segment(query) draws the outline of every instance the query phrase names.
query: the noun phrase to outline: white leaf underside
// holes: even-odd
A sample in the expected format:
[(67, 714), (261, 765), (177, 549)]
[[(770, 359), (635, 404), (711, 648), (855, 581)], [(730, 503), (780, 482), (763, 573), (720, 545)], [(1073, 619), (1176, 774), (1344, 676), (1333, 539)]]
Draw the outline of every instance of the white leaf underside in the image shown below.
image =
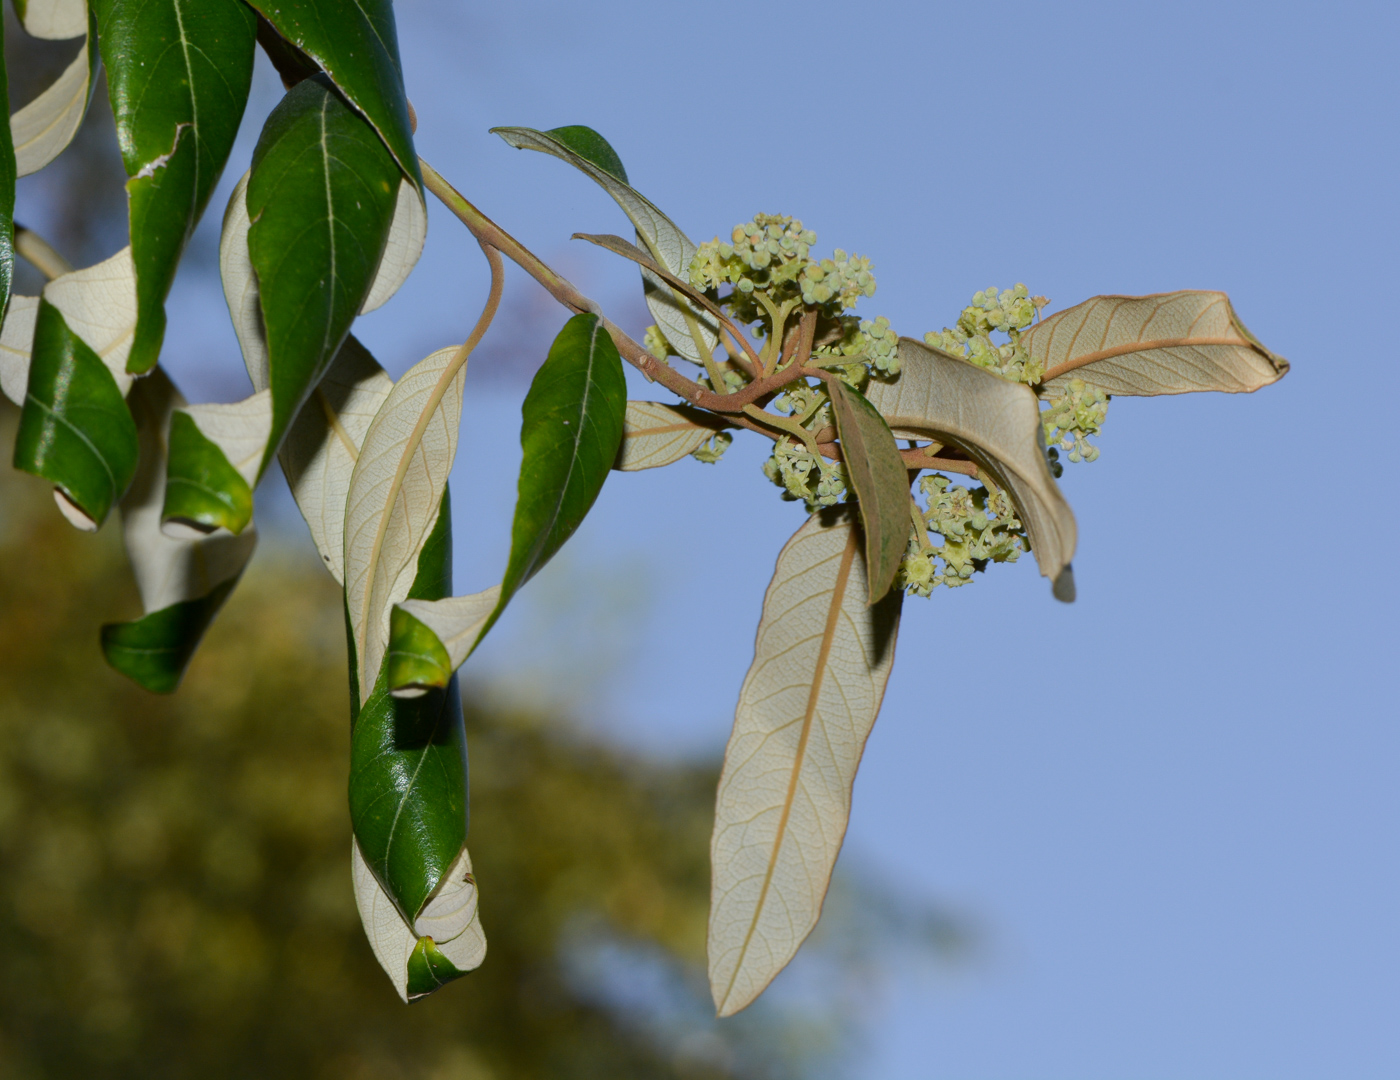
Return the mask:
[(86, 34), (88, 29), (86, 0), (29, 0), (24, 6), (22, 24), (29, 35), (48, 40), (66, 40)]
[(139, 432), (140, 458), (132, 483), (119, 503), (125, 544), (146, 613), (207, 595), (214, 587), (239, 575), (251, 556), (257, 538), (252, 522), (238, 537), (220, 529), (217, 534), (190, 539), (175, 539), (163, 533), (161, 519), (166, 481), (168, 433), (172, 412), (185, 406), (185, 400), (159, 367), (135, 383), (127, 399)]
[(628, 401), (624, 418), (624, 435), (615, 468), (624, 471), (637, 471), (668, 465), (683, 458), (702, 446), (722, 428), (720, 424), (708, 425), (696, 423), (686, 412), (676, 407), (653, 401)]
[(27, 393), (28, 374), (34, 329), (39, 301), (38, 297), (12, 295), (10, 307), (0, 331), (0, 390), (16, 405), (22, 407)]
[(363, 858), (358, 843), (352, 839), (352, 877), (357, 907), (368, 939), (376, 957), (402, 999), (407, 1002), (407, 962), (420, 936), (431, 936), (439, 949), (460, 971), (471, 971), (483, 963), (487, 946), (478, 911), (478, 896), (468, 852), (464, 849), (415, 922), (416, 933), (408, 925)]
[(395, 210), (387, 242), (368, 295), (359, 314), (365, 314), (383, 305), (395, 294), (409, 276), (420, 257), (424, 246), (427, 228), (427, 214), (422, 194), (410, 181), (402, 179), (398, 190)]
[(260, 461), (270, 435), (272, 422), (272, 402), (270, 389), (264, 389), (241, 401), (227, 404), (203, 403), (189, 406), (184, 409), (204, 436), (219, 447), (227, 460), (251, 487), (256, 486)]
[(865, 393), (898, 437), (932, 439), (955, 445), (970, 455), (997, 485), (1009, 490), (1027, 531), (1042, 574), (1057, 582), (1072, 560), (1078, 538), (1074, 516), (1051, 474), (1042, 442), (1039, 402), (1030, 387), (1009, 381), (972, 364), (908, 338), (901, 338), (897, 348), (902, 372), (893, 382), (872, 379)]
[(418, 555), (435, 522), (456, 450), (466, 364), (461, 364), (450, 378), (447, 371), (460, 350), (455, 346), (437, 351), (409, 370), (398, 382), (371, 423), (353, 471), (346, 504), (344, 535), (344, 569), (347, 607), (358, 663), (362, 699), (369, 696), (387, 646), (391, 607), (406, 598), (415, 576)]
[(453, 670), (460, 667), (475, 646), (486, 623), (499, 600), (500, 588), (499, 584), (478, 593), (433, 601), (423, 600), (405, 600), (398, 605), (425, 625), (436, 634), (449, 656)]
[(752, 665), (744, 682), (718, 791), (711, 855), (713, 868), (708, 950), (711, 991), (721, 1017), (748, 1006), (788, 962), (816, 923), (849, 818), (852, 785), (863, 749), (879, 709), (893, 661), (901, 592), (868, 609), (864, 562), (849, 510), (833, 515), (813, 514), (783, 548), (765, 598)]
[(113, 374), (123, 396), (130, 390), (133, 377), (124, 370), (135, 331), (137, 310), (135, 273), (130, 248), (126, 247), (103, 262), (61, 275), (45, 285), (43, 297), (62, 314), (68, 327), (95, 352)]
[(325, 565), (337, 582), (343, 585), (345, 506), (354, 466), (370, 424), (393, 388), (393, 382), (359, 341), (350, 335), (290, 428), (279, 457), (287, 481)]
[[(40, 171), (57, 157), (69, 144), (82, 123), (90, 96), (90, 43), (85, 43), (77, 56), (56, 81), (29, 103), (11, 115), (10, 121), (15, 152), (17, 175), (21, 177)], [(85, 12), (79, 34), (87, 32)], [(78, 36), (66, 33), (62, 37)]]
[[(521, 128), (505, 128), (498, 131), (508, 144), (516, 148), (537, 150), (565, 160), (579, 168), (612, 196), (636, 228), (641, 243), (664, 268), (683, 281), (689, 282), (689, 266), (698, 248), (667, 215), (634, 189), (542, 132)], [(713, 352), (719, 341), (718, 328), (713, 318), (687, 302), (679, 302), (671, 286), (643, 267), (644, 293), (648, 308), (674, 349), (685, 359), (698, 364), (703, 362), (688, 327), (684, 312), (689, 309), (696, 320), (707, 349)]]
[(1053, 395), (1077, 377), (1112, 394), (1126, 396), (1166, 395), (1200, 391), (1251, 392), (1280, 379), (1290, 365), (1258, 344), (1238, 320), (1225, 293), (1201, 291), (1184, 291), (1139, 297), (1100, 296), (1054, 315), (1028, 330), (1021, 340), (1031, 354), (1041, 360), (1049, 376), (1044, 388)]

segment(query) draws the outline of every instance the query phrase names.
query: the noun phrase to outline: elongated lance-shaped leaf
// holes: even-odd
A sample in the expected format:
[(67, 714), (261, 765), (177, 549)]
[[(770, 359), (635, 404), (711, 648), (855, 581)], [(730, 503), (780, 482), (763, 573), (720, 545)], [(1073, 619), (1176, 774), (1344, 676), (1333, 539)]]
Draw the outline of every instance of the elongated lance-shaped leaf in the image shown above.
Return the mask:
[(250, 0), (250, 6), (264, 16), (275, 30), (323, 68), (347, 100), (368, 119), (407, 176), (421, 192), (422, 181), (412, 137), (412, 132), (391, 0), (355, 0), (350, 5), (336, 0)]
[(783, 548), (765, 598), (753, 663), (743, 684), (718, 790), (712, 846), (712, 884), (708, 947), (711, 990), (719, 1015), (728, 1016), (749, 1005), (787, 963), (816, 924), (848, 822), (852, 786), (863, 749), (878, 712), (892, 665), (903, 593), (895, 590), (874, 606), (868, 606), (858, 531), (848, 506), (815, 512)]
[(515, 592), (540, 570), (576, 530), (595, 501), (621, 446), (626, 399), (626, 386), (618, 350), (596, 315), (585, 313), (570, 318), (556, 338), (523, 403), (521, 438), (523, 453), (512, 531), (511, 550), (497, 605), (476, 639), (478, 644), (508, 605)]
[(1058, 313), (1027, 330), (1021, 342), (1045, 367), (1044, 389), (1053, 394), (1075, 377), (1115, 395), (1148, 396), (1200, 391), (1251, 392), (1278, 380), (1290, 369), (1287, 361), (1266, 349), (1242, 324), (1224, 292), (1183, 291), (1139, 297), (1100, 296)]
[(395, 696), (412, 697), (434, 687), (444, 687), (453, 673), (466, 659), (483, 633), (498, 603), (501, 590), (499, 584), (477, 594), (434, 600), (406, 600), (396, 605), (391, 616), (390, 642), (386, 662), (389, 669), (389, 683)]
[[(387, 664), (382, 664), (370, 691), (353, 715), (349, 796), (352, 826), (366, 863), (409, 924), (419, 917), (464, 848), (467, 826), (467, 784), (463, 718), (455, 677), (445, 687), (407, 700), (390, 695), (387, 683)], [(435, 600), (450, 594), (451, 587), (450, 505), (445, 493), (432, 529), (420, 546), (409, 598)], [(357, 690), (351, 703), (361, 700)], [(363, 652), (355, 658), (362, 666)]]
[(34, 326), (39, 304), (39, 297), (16, 295), (11, 298), (10, 308), (0, 329), (0, 391), (18, 406), (23, 406), (26, 392)]
[(61, 510), (79, 527), (95, 529), (126, 490), (134, 474), (138, 457), (137, 431), (124, 399), (124, 390), (99, 356), (71, 329), (58, 308), (44, 298), (38, 308), (25, 399), (14, 451), (14, 466), (48, 480), (55, 486)]
[(267, 344), (274, 421), (261, 466), (264, 470), (275, 455), (285, 431), (339, 349), (354, 318), (367, 297), (386, 244), (396, 202), (399, 172), (390, 153), (364, 120), (344, 103), (322, 76), (298, 83), (270, 115), (256, 148), (246, 194), (249, 253), (258, 278), (260, 307)]
[(293, 424), (279, 454), (285, 476), (325, 565), (337, 582), (343, 585), (345, 508), (353, 471), (367, 430), (395, 385), (367, 350), (353, 335), (348, 336), (328, 371)]
[(902, 373), (892, 383), (872, 378), (865, 393), (898, 437), (929, 439), (957, 446), (970, 456), (993, 482), (1009, 491), (1025, 526), (1042, 575), (1050, 578), (1056, 598), (1070, 602), (1075, 596), (1070, 566), (1078, 536), (1073, 514), (1051, 474), (1044, 449), (1038, 400), (1028, 386), (1007, 381), (962, 359), (903, 337), (897, 348)]
[(444, 883), (414, 924), (424, 932), (422, 937), (404, 919), (372, 873), (355, 842), (352, 852), (352, 873), (357, 906), (373, 952), (405, 1002), (415, 1000), (481, 965), (486, 955), (486, 940), (479, 919), (477, 889), (467, 849), (446, 876)]
[(856, 495), (861, 519), (870, 605), (884, 597), (892, 585), (909, 541), (911, 526), (908, 507), (909, 476), (892, 433), (876, 408), (860, 393), (838, 379), (828, 383), (847, 476)]
[(35, 37), (51, 40), (64, 40), (84, 35), (88, 29), (88, 13), (86, 0), (14, 0), (14, 8), (26, 32)]
[(222, 172), (244, 112), (252, 76), (256, 21), (253, 12), (241, 3), (200, 0), (92, 0), (123, 165), (127, 171), (131, 243), (137, 278), (138, 323), (127, 363), (136, 374), (149, 370), (158, 360), (166, 322), (164, 306), (180, 257)]
[(168, 477), (162, 514), (167, 533), (178, 536), (187, 528), (203, 533), (222, 528), (237, 534), (252, 520), (253, 494), (272, 423), (271, 390), (264, 389), (239, 402), (228, 404), (197, 404), (176, 412), (170, 427)]
[(127, 399), (136, 424), (140, 452), (135, 476), (120, 504), (124, 540), (146, 615), (131, 622), (107, 624), (102, 629), (102, 648), (108, 664), (153, 692), (173, 692), (208, 626), (235, 585), (252, 554), (257, 534), (251, 525), (238, 536), (222, 534), (194, 539), (174, 539), (162, 532), (161, 516), (166, 478), (166, 454), (171, 423), (186, 402), (160, 368), (135, 383)]
[[(682, 280), (689, 282), (689, 266), (698, 248), (671, 219), (629, 185), (618, 155), (600, 134), (580, 125), (544, 131), (520, 127), (501, 127), (491, 129), (513, 147), (541, 151), (573, 164), (607, 191), (632, 221), (640, 240), (660, 265)], [(643, 267), (642, 272), (646, 302), (653, 317), (675, 351), (684, 358), (698, 364), (704, 360), (693, 338), (697, 331), (708, 353), (718, 345), (718, 327), (713, 317), (677, 295), (667, 283)]]
[(678, 406), (649, 401), (631, 400), (625, 407), (623, 441), (613, 467), (621, 471), (636, 471), (668, 465), (691, 454), (728, 426), (723, 420), (705, 411), (682, 405)]
[(99, 58), (95, 42), (95, 19), (91, 18), (85, 4), (44, 4), (31, 1), (28, 12), (45, 32), (35, 34), (41, 37), (69, 38), (86, 33), (87, 39), (76, 57), (54, 83), (9, 118), (18, 176), (25, 176), (41, 170), (68, 146), (81, 124), (92, 95)]
[[(416, 573), (419, 551), (435, 520), (455, 455), (460, 419), (465, 365), (460, 348), (447, 348), (434, 353), (409, 370), (395, 385), (368, 428), (351, 475), (344, 520), (344, 576), (350, 632), (359, 662), (360, 695), (367, 698), (387, 648), (392, 605), (407, 598)], [(446, 592), (428, 598), (440, 599)]]
[[(4, 318), (10, 304), (14, 262), (14, 212), (17, 171), (12, 129), (5, 127), (0, 130), (0, 323)], [(3, 58), (3, 25), (0, 25), (0, 100), (9, 103), (8, 78)]]

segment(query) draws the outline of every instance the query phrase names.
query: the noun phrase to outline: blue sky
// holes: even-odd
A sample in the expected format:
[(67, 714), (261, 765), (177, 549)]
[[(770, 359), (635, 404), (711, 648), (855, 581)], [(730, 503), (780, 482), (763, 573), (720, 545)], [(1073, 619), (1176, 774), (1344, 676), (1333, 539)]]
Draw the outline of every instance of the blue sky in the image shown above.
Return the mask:
[[(634, 183), (699, 241), (763, 211), (799, 215), (820, 240), (873, 258), (880, 289), (862, 308), (914, 336), (950, 323), (975, 289), (1023, 281), (1062, 308), (1096, 294), (1221, 288), (1260, 339), (1295, 365), (1286, 380), (1255, 395), (1115, 400), (1095, 464), (1068, 467), (1063, 484), (1079, 518), (1078, 603), (1057, 605), (1029, 559), (906, 607), (895, 674), (857, 783), (847, 851), (902, 888), (968, 915), (979, 929), (979, 951), (956, 971), (893, 963), (857, 1075), (884, 1078), (1367, 1078), (1400, 1074), (1400, 1008), (1399, 714), (1392, 685), (1397, 624), (1392, 417), (1400, 384), (1388, 318), (1397, 293), (1397, 10), (1393, 5), (776, 3), (479, 5), (401, 0), (396, 9), (421, 153), (472, 199), (639, 334), (646, 324), (633, 269), (569, 234), (626, 231), (612, 201), (560, 161), (508, 149), (489, 126), (591, 124), (613, 141)], [(774, 556), (802, 517), (758, 473), (764, 450), (741, 436), (724, 462), (614, 476), (579, 534), (477, 660), (520, 676), (612, 738), (652, 754), (711, 754), (723, 746)], [(564, 315), (514, 273), (505, 316), (473, 362), (454, 492), (459, 592), (488, 585), (503, 566), (518, 452), (518, 398)], [(485, 265), (459, 224), (435, 208), (425, 259), (399, 297), (356, 329), (393, 373), (468, 332), (484, 294)], [(172, 305), (171, 365), (192, 397), (241, 397), (232, 333), (209, 281), (185, 275)], [(264, 65), (249, 116), (265, 113), (279, 91)], [(212, 348), (228, 352), (222, 375), (202, 360)], [(229, 167), (209, 228), (242, 164)]]

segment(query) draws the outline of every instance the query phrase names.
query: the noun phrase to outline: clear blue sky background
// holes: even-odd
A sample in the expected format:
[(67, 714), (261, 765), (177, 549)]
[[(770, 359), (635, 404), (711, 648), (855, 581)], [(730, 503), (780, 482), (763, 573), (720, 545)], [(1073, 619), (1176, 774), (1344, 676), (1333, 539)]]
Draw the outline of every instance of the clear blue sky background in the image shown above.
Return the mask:
[[(970, 915), (980, 949), (956, 972), (893, 963), (856, 1076), (886, 1078), (1375, 1078), (1400, 1076), (1400, 870), (1397, 866), (1400, 711), (1395, 702), (1395, 338), (1400, 7), (1381, 4), (932, 4), (928, 3), (478, 4), (400, 0), (397, 13), (421, 152), (481, 206), (639, 333), (646, 323), (633, 270), (568, 235), (627, 230), (611, 200), (561, 162), (511, 150), (486, 131), (494, 124), (595, 126), (615, 144), (636, 185), (700, 240), (762, 211), (797, 214), (830, 246), (870, 255), (881, 284), (866, 308), (912, 336), (950, 323), (975, 289), (1023, 281), (1062, 308), (1096, 294), (1226, 289), (1249, 328), (1295, 366), (1284, 382), (1254, 395), (1115, 400), (1096, 464), (1069, 466), (1063, 484), (1079, 518), (1078, 604), (1057, 605), (1029, 559), (907, 607), (896, 670), (858, 781), (847, 851), (901, 888)], [(741, 436), (725, 462), (614, 477), (584, 528), (478, 660), (515, 673), (614, 738), (652, 753), (713, 753), (723, 746), (775, 552), (802, 518), (758, 473), (764, 451)], [(564, 314), (516, 274), (505, 314), (473, 365), (454, 496), (459, 592), (486, 586), (503, 566), (518, 454), (518, 399)], [(407, 288), (358, 330), (393, 373), (467, 332), (484, 293), (485, 267), (457, 222), (435, 209), (426, 257)], [(220, 297), (187, 274), (172, 305), (172, 366), (194, 396), (242, 397)], [(249, 117), (261, 118), (279, 90), (264, 66)], [(229, 354), (220, 376), (207, 365), (211, 348)]]

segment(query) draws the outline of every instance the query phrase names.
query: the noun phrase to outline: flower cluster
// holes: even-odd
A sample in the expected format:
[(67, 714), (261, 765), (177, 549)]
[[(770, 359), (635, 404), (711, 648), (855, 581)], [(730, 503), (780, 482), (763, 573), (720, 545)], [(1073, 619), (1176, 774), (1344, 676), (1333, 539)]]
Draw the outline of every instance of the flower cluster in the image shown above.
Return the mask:
[(784, 498), (792, 500), (803, 499), (810, 510), (838, 503), (846, 490), (845, 464), (828, 460), (785, 438), (780, 438), (775, 445), (774, 453), (763, 465), (765, 475), (774, 483), (783, 489)]
[(974, 571), (982, 571), (989, 562), (1015, 562), (1021, 553), (1029, 550), (1029, 543), (1010, 496), (1001, 489), (954, 487), (949, 478), (938, 473), (923, 477), (918, 485), (926, 497), (927, 509), (922, 514), (925, 532), (941, 534), (943, 545), (936, 547), (916, 529), (900, 568), (898, 584), (913, 594), (927, 597), (936, 585), (959, 586), (969, 582)]
[(1104, 391), (1077, 378), (1071, 378), (1063, 390), (1046, 396), (1050, 407), (1041, 413), (1042, 424), (1047, 445), (1052, 447), (1052, 466), (1058, 465), (1058, 454), (1053, 451), (1055, 446), (1068, 451), (1070, 462), (1093, 461), (1099, 456), (1099, 448), (1088, 442), (1088, 436), (1099, 435), (1108, 407), (1108, 396)]
[(721, 431), (716, 433), (711, 438), (691, 452), (691, 456), (702, 463), (715, 464), (720, 460), (725, 452), (732, 443), (733, 437), (728, 431)]
[[(975, 293), (970, 306), (964, 308), (955, 327), (924, 335), (928, 345), (964, 358), (1009, 380), (1035, 384), (1044, 374), (1040, 361), (1030, 355), (1021, 343), (1021, 332), (1033, 322), (1038, 310), (1049, 302), (1043, 297), (1031, 297), (1025, 285), (1018, 283), (1014, 288), (1000, 291), (993, 287)], [(993, 332), (1006, 334), (1009, 341), (998, 346), (990, 337)]]

